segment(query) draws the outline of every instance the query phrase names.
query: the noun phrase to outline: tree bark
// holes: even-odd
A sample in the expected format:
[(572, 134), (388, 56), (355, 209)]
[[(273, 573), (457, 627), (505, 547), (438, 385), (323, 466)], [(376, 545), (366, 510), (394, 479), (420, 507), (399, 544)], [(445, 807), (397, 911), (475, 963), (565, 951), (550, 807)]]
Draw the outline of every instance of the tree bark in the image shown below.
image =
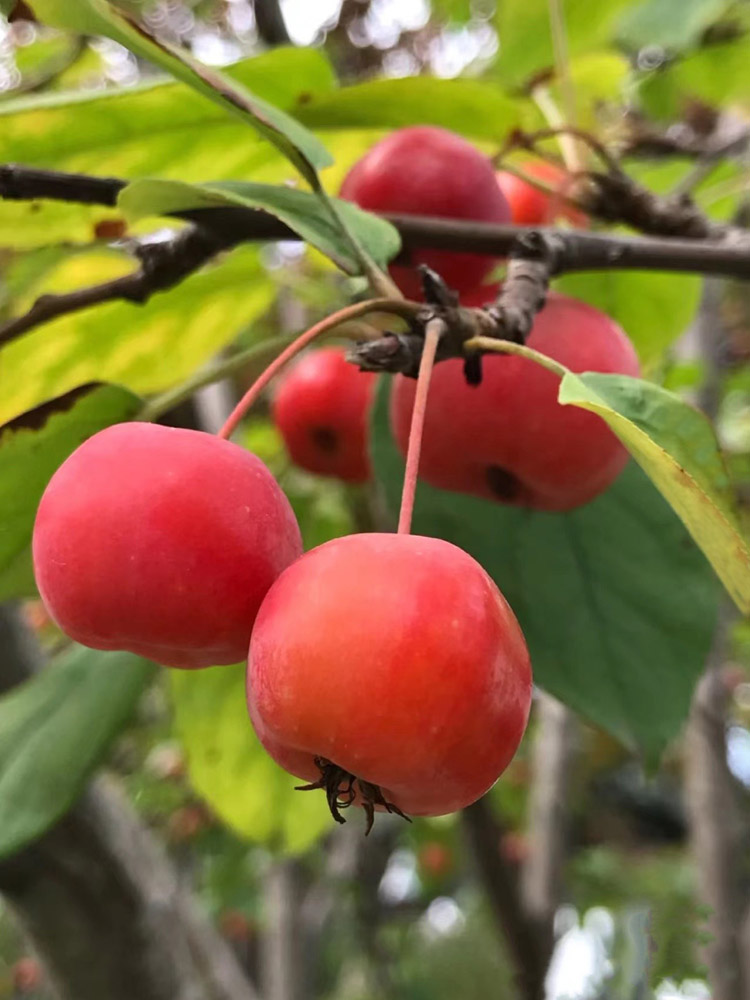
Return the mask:
[[(740, 839), (742, 835), (733, 779), (727, 761), (726, 730), (730, 696), (722, 677), (732, 613), (725, 605), (720, 618), (706, 669), (695, 691), (686, 735), (685, 754), (685, 790), (692, 848), (697, 868), (698, 891), (701, 901), (709, 908), (708, 927), (709, 939), (701, 949), (701, 958), (707, 967), (713, 1000), (745, 1000), (750, 981), (745, 980), (741, 934), (743, 898), (740, 892)], [(705, 280), (699, 313), (687, 336), (687, 351), (704, 362), (705, 376), (696, 402), (711, 419), (715, 418), (720, 402), (725, 357), (724, 346), (726, 335), (721, 314), (723, 287), (719, 280)]]
[[(99, 778), (66, 817), (40, 839), (13, 856), (0, 861), (0, 888), (44, 961), (56, 990), (70, 1000), (257, 1000), (257, 995), (225, 942), (200, 913), (191, 895), (181, 886), (173, 865), (112, 780)], [(37, 668), (42, 657), (13, 607), (0, 606), (0, 692), (20, 682)]]
[(743, 900), (740, 890), (739, 869), (739, 841), (741, 830), (733, 781), (727, 765), (726, 720), (729, 695), (721, 673), (723, 643), (719, 643), (695, 693), (686, 740), (686, 793), (693, 851), (697, 866), (698, 888), (701, 901), (709, 908), (708, 927), (710, 938), (701, 949), (701, 957), (707, 967), (713, 1000), (746, 1000), (742, 956), (741, 923)]

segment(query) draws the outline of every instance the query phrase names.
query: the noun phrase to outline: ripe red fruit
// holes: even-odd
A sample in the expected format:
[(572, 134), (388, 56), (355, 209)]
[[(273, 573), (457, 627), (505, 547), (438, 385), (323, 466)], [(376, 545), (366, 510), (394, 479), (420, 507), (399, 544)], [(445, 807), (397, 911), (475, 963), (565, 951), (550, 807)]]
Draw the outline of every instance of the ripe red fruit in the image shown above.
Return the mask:
[[(348, 174), (341, 188), (341, 196), (371, 211), (422, 215), (496, 223), (508, 223), (511, 215), (507, 201), (498, 184), (491, 162), (466, 140), (446, 130), (428, 126), (416, 126), (395, 131), (372, 147)], [(416, 265), (426, 264), (441, 274), (447, 284), (461, 293), (469, 292), (481, 284), (496, 262), (492, 256), (437, 250), (425, 250), (412, 254), (412, 267), (393, 265), (390, 270), (395, 282), (408, 298), (422, 299), (421, 285)]]
[(418, 815), (440, 815), (462, 808), (479, 798), (505, 769), (517, 749), (528, 718), (532, 681), (528, 652), (519, 625), (497, 587), (480, 565), (464, 551), (441, 539), (399, 534), (358, 534), (335, 539), (307, 553), (280, 576), (261, 607), (251, 641), (248, 676), (248, 705), (257, 734), (270, 755), (287, 771), (327, 789), (332, 809), (358, 801), (371, 816), (373, 803)]
[[(461, 359), (438, 363), (433, 374), (423, 440), (420, 477), (437, 487), (547, 511), (569, 510), (587, 503), (611, 485), (627, 463), (627, 452), (599, 416), (575, 407), (562, 407), (557, 401), (559, 378), (533, 362), (516, 356), (491, 355), (483, 358), (483, 383), (478, 387), (466, 385)], [(536, 319), (527, 345), (577, 372), (592, 371), (638, 375), (639, 367), (634, 348), (622, 330), (606, 315), (584, 303), (553, 292)], [(405, 454), (415, 390), (415, 381), (397, 376), (391, 397), (391, 426), (400, 450)]]
[(497, 172), (497, 181), (510, 205), (513, 224), (534, 226), (552, 224), (558, 219), (565, 219), (577, 228), (588, 228), (589, 220), (586, 215), (566, 201), (565, 195), (569, 193), (573, 182), (571, 177), (564, 169), (542, 160), (523, 163), (523, 172), (560, 192), (557, 197), (549, 195), (511, 173), (504, 171)]
[(302, 468), (315, 473), (333, 476), (348, 482), (364, 482), (370, 478), (371, 471), (368, 449), (368, 415), (376, 376), (362, 372), (345, 360), (343, 349), (332, 347), (312, 352), (304, 356), (281, 380), (273, 402), (272, 415), (293, 461)]
[(265, 594), (278, 575), (302, 552), (300, 532), (290, 505), (265, 465), (244, 448), (205, 433), (144, 423), (115, 424), (88, 439), (57, 469), (42, 498), (34, 527), (33, 554), (37, 586), (50, 615), (71, 638), (93, 648), (128, 650), (169, 666), (192, 668), (237, 662), (246, 656), (253, 622)]

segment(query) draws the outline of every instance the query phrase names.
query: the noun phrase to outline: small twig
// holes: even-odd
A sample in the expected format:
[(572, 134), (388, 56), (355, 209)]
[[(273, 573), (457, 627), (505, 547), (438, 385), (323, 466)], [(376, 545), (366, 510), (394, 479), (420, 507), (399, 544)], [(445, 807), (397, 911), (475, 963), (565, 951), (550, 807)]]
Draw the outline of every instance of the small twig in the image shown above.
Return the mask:
[(223, 239), (196, 227), (182, 232), (172, 239), (161, 243), (141, 244), (136, 247), (135, 254), (142, 267), (132, 273), (98, 285), (62, 294), (46, 294), (37, 299), (26, 313), (0, 326), (0, 346), (13, 340), (35, 327), (60, 317), (109, 301), (123, 300), (136, 304), (144, 304), (157, 292), (169, 289), (197, 270), (219, 252), (232, 245), (232, 241)]
[(603, 144), (592, 133), (572, 125), (560, 125), (540, 129), (530, 133), (517, 129), (511, 132), (504, 146), (500, 151), (499, 158), (518, 148), (536, 152), (538, 143), (547, 139), (554, 138), (558, 139), (562, 136), (567, 135), (578, 139), (590, 148), (601, 160), (603, 165), (609, 170), (617, 171), (621, 170), (619, 163)]
[(598, 139), (586, 131), (568, 126), (557, 128), (548, 128), (529, 133), (518, 130), (511, 135), (504, 149), (522, 148), (537, 152), (537, 144), (547, 138), (571, 135), (585, 142), (597, 154), (607, 171), (581, 172), (578, 176), (590, 184), (575, 202), (578, 206), (603, 221), (614, 223), (625, 223), (642, 232), (657, 235), (679, 236), (695, 239), (719, 239), (733, 232), (733, 227), (711, 221), (690, 199), (685, 192), (667, 196), (660, 196), (642, 186), (626, 173), (615, 158)]

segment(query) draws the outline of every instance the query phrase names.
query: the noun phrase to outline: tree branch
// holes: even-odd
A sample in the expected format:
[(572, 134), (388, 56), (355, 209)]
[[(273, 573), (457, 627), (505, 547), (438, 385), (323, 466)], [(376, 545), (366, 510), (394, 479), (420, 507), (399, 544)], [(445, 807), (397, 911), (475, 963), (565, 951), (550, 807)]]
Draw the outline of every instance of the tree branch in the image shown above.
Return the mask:
[(155, 293), (172, 287), (197, 270), (218, 252), (231, 246), (234, 241), (221, 239), (198, 227), (191, 227), (170, 240), (158, 243), (138, 245), (134, 253), (141, 265), (139, 269), (130, 274), (93, 286), (62, 294), (49, 294), (39, 297), (26, 313), (0, 326), (0, 346), (13, 340), (35, 327), (72, 313), (106, 302), (121, 300), (143, 305)]
[[(469, 310), (464, 310), (464, 329), (460, 343), (473, 336), (505, 336), (510, 340), (524, 332), (541, 304), (549, 277), (564, 272), (626, 269), (686, 272), (750, 278), (750, 234), (732, 227), (722, 239), (676, 239), (614, 236), (578, 231), (498, 225), (414, 216), (385, 214), (401, 235), (403, 248), (400, 261), (408, 260), (411, 250), (428, 248), (513, 256), (526, 262), (512, 271), (494, 313), (494, 331), (469, 320)], [(0, 326), (0, 346), (47, 321), (102, 302), (120, 299), (143, 304), (154, 293), (174, 286), (220, 251), (244, 241), (300, 239), (288, 226), (263, 211), (229, 207), (178, 212), (173, 217), (193, 223), (193, 227), (165, 243), (137, 245), (135, 254), (142, 264), (139, 271), (111, 282), (63, 295), (42, 297), (27, 313)], [(0, 198), (15, 200), (49, 199), (113, 206), (125, 182), (114, 178), (98, 178), (11, 166), (0, 166)], [(514, 285), (513, 302), (507, 299), (507, 289), (514, 275), (519, 279), (524, 268), (528, 279), (525, 296), (520, 295), (521, 281)], [(398, 365), (384, 370), (406, 370)]]

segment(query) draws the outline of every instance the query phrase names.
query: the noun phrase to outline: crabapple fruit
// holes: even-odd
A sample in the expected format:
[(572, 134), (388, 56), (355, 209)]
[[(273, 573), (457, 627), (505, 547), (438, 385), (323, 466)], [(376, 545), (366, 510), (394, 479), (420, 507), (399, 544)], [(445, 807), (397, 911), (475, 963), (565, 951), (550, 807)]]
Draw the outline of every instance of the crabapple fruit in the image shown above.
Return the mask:
[(415, 815), (440, 815), (460, 809), (479, 798), (497, 780), (516, 752), (525, 728), (530, 706), (532, 679), (528, 652), (519, 624), (492, 579), (471, 556), (445, 540), (402, 534), (373, 533), (344, 536), (313, 549), (282, 573), (263, 602), (251, 639), (248, 669), (248, 706), (258, 737), (271, 756), (289, 772), (326, 789), (332, 811), (355, 802), (365, 807), (371, 820), (374, 806)]
[(571, 190), (573, 179), (565, 170), (544, 160), (536, 160), (522, 165), (525, 173), (557, 191), (557, 196), (548, 194), (517, 176), (506, 171), (497, 172), (497, 181), (510, 206), (513, 224), (529, 226), (551, 225), (558, 219), (565, 219), (576, 228), (587, 228), (589, 224), (588, 217), (568, 202), (565, 197)]
[(293, 461), (302, 468), (315, 473), (332, 476), (348, 482), (359, 483), (370, 479), (371, 471), (368, 449), (368, 418), (375, 378), (375, 374), (362, 372), (345, 360), (343, 348), (330, 347), (308, 353), (281, 379), (273, 401), (272, 415)]
[(55, 472), (39, 504), (33, 535), (34, 568), (39, 592), (52, 618), (72, 639), (92, 648), (128, 650), (171, 667), (193, 668), (237, 662), (245, 658), (256, 613), (272, 582), (302, 551), (299, 528), (288, 501), (265, 465), (245, 448), (203, 432), (136, 422), (111, 426), (85, 441)]
[[(372, 147), (353, 167), (343, 182), (340, 196), (370, 211), (421, 215), (495, 223), (507, 223), (511, 216), (509, 205), (497, 182), (495, 172), (489, 159), (463, 138), (444, 129), (428, 126), (415, 126), (395, 131)], [(497, 261), (491, 256), (440, 250), (418, 250), (411, 255), (411, 266), (391, 265), (391, 275), (404, 294), (413, 299), (422, 299), (422, 290), (417, 265), (424, 263), (439, 273), (450, 286), (463, 294), (479, 286)]]
[[(480, 386), (468, 386), (460, 358), (438, 363), (433, 374), (422, 445), (420, 477), (436, 487), (541, 510), (565, 511), (585, 504), (609, 487), (627, 464), (628, 452), (596, 414), (557, 403), (559, 378), (532, 361), (517, 356), (494, 354), (483, 357), (483, 377)], [(631, 342), (615, 322), (592, 306), (553, 292), (536, 318), (527, 345), (577, 372), (591, 371), (639, 375), (638, 359)], [(391, 395), (391, 425), (398, 447), (405, 455), (415, 391), (415, 381), (398, 375)]]

